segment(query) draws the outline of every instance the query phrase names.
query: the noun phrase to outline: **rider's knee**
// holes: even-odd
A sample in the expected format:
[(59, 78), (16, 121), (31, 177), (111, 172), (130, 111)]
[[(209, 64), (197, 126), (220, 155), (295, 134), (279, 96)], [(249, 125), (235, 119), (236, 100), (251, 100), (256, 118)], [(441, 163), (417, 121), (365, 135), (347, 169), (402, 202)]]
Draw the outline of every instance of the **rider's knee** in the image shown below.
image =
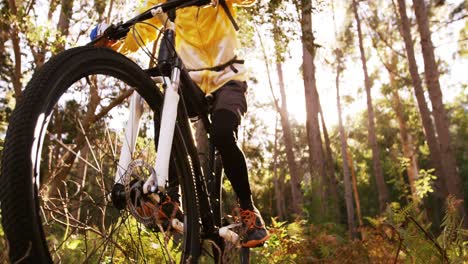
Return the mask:
[(236, 144), (237, 139), (236, 138), (237, 130), (239, 121), (235, 113), (224, 109), (220, 109), (213, 113), (212, 117), (213, 125), (212, 123), (213, 141), (214, 145), (221, 151), (225, 148), (232, 146), (232, 144)]

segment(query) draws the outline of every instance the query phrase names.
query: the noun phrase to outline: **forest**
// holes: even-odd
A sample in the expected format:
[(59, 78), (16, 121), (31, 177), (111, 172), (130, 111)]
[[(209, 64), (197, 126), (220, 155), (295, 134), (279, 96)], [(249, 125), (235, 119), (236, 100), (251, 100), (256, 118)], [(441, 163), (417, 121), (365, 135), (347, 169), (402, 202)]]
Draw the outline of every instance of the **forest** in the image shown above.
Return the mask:
[[(236, 7), (236, 20), (240, 26), (238, 35), (242, 48), (239, 53), (249, 71), (248, 110), (239, 130), (239, 144), (246, 156), (254, 198), (272, 237), (262, 247), (251, 250), (252, 263), (468, 263), (468, 251), (468, 142), (468, 0), (257, 0), (253, 5)], [(0, 6), (0, 158), (2, 153), (10, 116), (32, 75), (53, 56), (65, 50), (88, 43), (90, 30), (99, 22), (115, 23), (129, 19), (141, 4), (124, 0), (2, 0)], [(67, 117), (74, 112), (84, 111), (71, 101), (60, 110), (63, 120), (51, 122), (55, 134), (69, 129)], [(75, 242), (62, 246), (71, 253), (62, 263), (72, 263), (81, 239), (78, 235)], [(121, 94), (100, 93), (98, 105), (109, 104), (108, 95), (128, 97), (131, 93), (119, 86)], [(7, 262), (7, 243), (0, 225), (0, 263)], [(149, 60), (143, 51), (130, 56), (140, 65), (147, 65)], [(84, 125), (87, 133), (95, 133), (94, 139), (104, 141), (108, 135)], [(223, 193), (227, 197), (232, 196), (232, 187), (225, 180)], [(86, 156), (90, 150), (83, 144), (75, 149)], [(142, 139), (141, 146), (150, 144)], [(49, 185), (59, 184), (50, 179)]]

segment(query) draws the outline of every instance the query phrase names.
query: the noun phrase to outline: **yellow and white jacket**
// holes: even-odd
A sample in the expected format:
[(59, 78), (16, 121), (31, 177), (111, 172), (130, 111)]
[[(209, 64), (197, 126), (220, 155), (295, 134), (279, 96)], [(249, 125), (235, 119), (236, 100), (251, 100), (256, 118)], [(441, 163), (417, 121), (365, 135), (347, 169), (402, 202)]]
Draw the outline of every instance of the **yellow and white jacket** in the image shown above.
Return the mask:
[[(176, 50), (185, 65), (187, 69), (192, 69), (209, 68), (224, 64), (233, 59), (236, 55), (236, 50), (239, 46), (237, 38), (237, 33), (223, 8), (219, 5), (215, 7), (188, 7), (177, 10), (175, 23), (176, 27)], [(247, 77), (245, 68), (243, 64), (235, 64), (236, 72), (232, 71), (231, 67), (226, 67), (223, 71), (217, 72), (209, 70), (196, 71), (190, 72), (190, 76), (206, 94), (213, 92), (229, 81), (234, 80), (245, 81)], [(129, 32), (126, 38), (122, 41), (115, 44), (112, 48), (124, 54), (137, 51), (139, 48), (138, 44), (132, 36), (133, 32)], [(152, 26), (141, 23), (135, 27), (145, 44), (155, 40), (158, 34)], [(232, 5), (243, 6), (247, 6), (252, 4), (257, 0), (226, 0), (226, 3), (232, 15), (235, 17), (235, 12)], [(146, 0), (141, 11), (144, 11), (157, 4), (166, 1), (160, 0)], [(157, 18), (153, 18), (146, 21), (158, 27), (162, 25)]]

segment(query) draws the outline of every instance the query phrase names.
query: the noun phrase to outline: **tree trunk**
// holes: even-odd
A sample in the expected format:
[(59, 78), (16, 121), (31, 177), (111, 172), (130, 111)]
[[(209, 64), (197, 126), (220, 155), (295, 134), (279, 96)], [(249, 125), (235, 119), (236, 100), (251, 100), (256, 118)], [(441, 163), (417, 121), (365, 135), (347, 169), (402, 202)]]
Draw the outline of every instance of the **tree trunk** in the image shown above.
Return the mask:
[[(424, 63), (425, 72), (425, 79), (432, 105), (434, 118), (439, 141), (441, 156), (446, 175), (446, 184), (449, 194), (454, 196), (462, 202), (458, 208), (461, 214), (462, 219), (465, 219), (463, 183), (458, 173), (455, 156), (451, 145), (451, 141), (449, 129), (449, 122), (443, 102), (441, 88), (440, 88), (438, 67), (435, 58), (434, 51), (428, 19), (427, 9), (423, 0), (412, 0), (419, 32), (421, 37), (421, 45)], [(468, 221), (465, 220), (465, 225), (468, 226)]]
[[(277, 72), (279, 80), (279, 85), (281, 97), (281, 107), (278, 109), (280, 114), (280, 119), (283, 132), (283, 138), (285, 146), (286, 152), (286, 156), (291, 177), (295, 181), (293, 181), (296, 186), (295, 190), (294, 199), (295, 200), (302, 204), (302, 194), (300, 186), (301, 179), (298, 167), (295, 159), (294, 148), (294, 143), (293, 136), (291, 131), (290, 124), (288, 117), (287, 101), (283, 77), (282, 67), (281, 63), (277, 62)], [(298, 209), (295, 213), (299, 213)]]
[(22, 96), (22, 87), (21, 80), (22, 76), (21, 65), (22, 64), (21, 57), (21, 51), (19, 35), (19, 29), (17, 23), (21, 22), (20, 21), (17, 16), (17, 8), (15, 0), (8, 0), (9, 7), (11, 15), (13, 15), (17, 20), (12, 23), (10, 29), (10, 37), (12, 41), (13, 50), (14, 54), (14, 70), (12, 74), (12, 80), (15, 96), (16, 101), (21, 100)]
[(269, 83), (270, 91), (271, 91), (276, 110), (280, 115), (281, 124), (283, 129), (283, 137), (285, 145), (288, 164), (291, 177), (291, 186), (292, 198), (293, 202), (292, 207), (293, 212), (298, 215), (301, 214), (303, 200), (300, 183), (301, 181), (300, 175), (298, 172), (293, 149), (293, 140), (287, 113), (287, 108), (286, 97), (283, 79), (282, 66), (278, 57), (277, 58), (277, 70), (279, 81), (280, 90), (282, 101), (282, 106), (280, 107), (274, 93), (270, 73), (270, 68), (268, 59), (265, 48), (263, 44), (262, 37), (257, 29), (256, 31), (260, 42), (262, 50), (267, 71), (267, 75)]
[[(91, 79), (89, 85), (89, 90), (90, 96), (88, 104), (86, 113), (81, 121), (82, 130), (77, 135), (74, 141), (73, 153), (69, 151), (66, 152), (61, 159), (57, 164), (60, 164), (59, 170), (53, 175), (49, 175), (51, 176), (46, 185), (48, 197), (56, 197), (59, 195), (59, 191), (64, 185), (64, 181), (71, 169), (76, 159), (75, 153), (80, 152), (86, 146), (86, 142), (88, 135), (88, 131), (90, 127), (93, 122), (95, 116), (95, 112), (101, 100), (98, 94), (98, 89), (96, 84), (95, 79)], [(93, 152), (93, 149), (88, 149), (87, 152)]]
[(198, 120), (194, 125), (195, 129), (195, 138), (196, 146), (200, 163), (202, 169), (204, 173), (205, 176), (208, 171), (210, 171), (209, 148), (209, 142), (204, 124), (203, 124), (202, 120)]
[(106, 19), (105, 20), (107, 21), (105, 21), (108, 25), (110, 22), (110, 18), (113, 16), (111, 16), (114, 4), (114, 0), (110, 0), (109, 7)]
[(313, 180), (316, 180), (319, 184), (322, 212), (324, 212), (324, 208), (326, 183), (321, 180), (325, 174), (324, 160), (323, 156), (322, 141), (320, 133), (319, 121), (318, 119), (319, 107), (316, 102), (318, 102), (318, 93), (316, 88), (315, 69), (314, 60), (316, 48), (314, 42), (314, 38), (312, 30), (312, 16), (311, 18), (312, 5), (310, 0), (301, 1), (301, 20), (303, 59), (303, 74), (305, 94), (306, 110), (306, 126), (308, 142), (309, 158), (309, 170), (311, 178), (311, 187)]
[[(61, 0), (61, 10), (57, 27), (60, 32), (62, 37), (66, 38), (68, 36), (69, 32), (70, 20), (72, 16), (73, 12), (73, 1), (75, 0)], [(58, 47), (58, 51), (62, 51), (65, 47), (65, 43), (63, 43)]]
[[(82, 121), (83, 131), (77, 135), (73, 141), (74, 143), (73, 152), (78, 153), (85, 146), (86, 140), (85, 135), (88, 131), (90, 125), (100, 119), (116, 106), (121, 103), (133, 93), (133, 89), (131, 89), (124, 91), (111, 102), (107, 106), (103, 107), (99, 113), (95, 115), (95, 111), (101, 99), (97, 93), (98, 89), (95, 84), (90, 83), (90, 91), (91, 97), (89, 102), (87, 111)], [(47, 184), (43, 185), (48, 189), (46, 195), (50, 197), (56, 197), (58, 189), (62, 185), (62, 181), (65, 179), (76, 159), (76, 155), (69, 151), (67, 151), (62, 158), (57, 158), (55, 163), (61, 165), (55, 173), (51, 173), (50, 178), (43, 180), (47, 180)], [(91, 82), (95, 82), (92, 79)]]
[(444, 171), (438, 142), (432, 122), (429, 109), (424, 96), (424, 92), (421, 79), (418, 72), (418, 67), (416, 62), (413, 44), (411, 34), (411, 30), (409, 20), (407, 16), (405, 0), (398, 0), (398, 5), (400, 17), (400, 30), (404, 40), (408, 61), (408, 65), (412, 81), (415, 96), (417, 101), (425, 136), (430, 152), (430, 158), (432, 167), (435, 168), (435, 174), (437, 177), (435, 184), (435, 196), (439, 199), (444, 199), (447, 195), (447, 191), (445, 183), (446, 179), (445, 171)]
[(417, 159), (412, 140), (411, 136), (406, 126), (407, 120), (404, 115), (403, 108), (398, 91), (394, 87), (392, 90), (392, 98), (394, 111), (395, 111), (400, 133), (400, 140), (402, 144), (403, 150), (403, 154), (409, 163), (406, 169), (408, 177), (408, 181), (410, 186), (412, 196), (414, 201), (419, 200), (416, 191), (415, 181), (418, 179), (418, 170)]
[(327, 188), (328, 192), (326, 197), (330, 199), (332, 203), (328, 208), (332, 207), (330, 210), (334, 217), (336, 222), (340, 222), (341, 215), (339, 205), (338, 186), (338, 182), (335, 175), (334, 164), (332, 155), (331, 144), (325, 122), (321, 105), (319, 103), (319, 109), (321, 120), (322, 128), (325, 144), (326, 155), (325, 155), (327, 178), (326, 176), (327, 182)]
[(374, 111), (372, 103), (371, 88), (371, 82), (368, 75), (366, 58), (363, 43), (363, 39), (359, 15), (358, 16), (357, 5), (356, 0), (353, 0), (353, 9), (356, 21), (358, 33), (359, 42), (359, 46), (363, 71), (364, 75), (364, 81), (367, 98), (368, 120), (368, 138), (372, 151), (372, 155), (373, 171), (376, 181), (379, 199), (379, 204), (380, 212), (384, 212), (388, 202), (389, 196), (387, 186), (384, 178), (380, 160), (380, 150), (378, 146), (377, 141), (375, 127), (375, 122)]
[(278, 175), (278, 116), (276, 116), (275, 121), (275, 136), (274, 140), (273, 161), (273, 169), (274, 185), (275, 197), (277, 213), (279, 220), (283, 220), (285, 215), (284, 206), (284, 195), (281, 188), (282, 185), (280, 181), (280, 177)]
[(396, 78), (395, 73), (397, 70), (397, 63), (398, 59), (394, 52), (391, 56), (391, 62), (388, 64), (390, 68), (388, 71), (390, 79), (391, 92), (392, 98), (392, 106), (395, 112), (397, 121), (399, 126), (400, 141), (401, 141), (403, 151), (403, 155), (407, 160), (408, 164), (406, 168), (407, 174), (413, 201), (418, 201), (419, 199), (417, 195), (416, 190), (415, 182), (418, 177), (418, 168), (417, 159), (412, 140), (410, 133), (409, 133), (406, 125), (408, 121), (406, 116), (404, 112), (404, 107), (401, 102), (396, 82)]
[(1, 67), (0, 68), (0, 79), (1, 81), (10, 82), (12, 75), (8, 73), (12, 72), (11, 68), (10, 70), (10, 65), (7, 65), (9, 60), (10, 56), (6, 49), (5, 44), (10, 38), (10, 31), (11, 26), (8, 20), (5, 19), (0, 21), (0, 63), (2, 63)]
[(362, 215), (361, 211), (359, 194), (357, 186), (357, 181), (355, 173), (353, 160), (352, 155), (350, 152), (347, 152), (347, 158), (350, 169), (352, 180), (353, 191), (354, 195), (354, 199), (356, 207), (356, 211), (359, 223), (359, 226), (362, 227), (363, 225)]
[(58, 5), (59, 1), (60, 0), (50, 0), (48, 13), (47, 18), (48, 16), (48, 21), (51, 21), (54, 13)]
[[(341, 106), (339, 86), (341, 67), (340, 63), (337, 64), (336, 81), (336, 95), (338, 115), (341, 150), (343, 165), (343, 175), (345, 191), (345, 201), (347, 213), (347, 220), (349, 232), (352, 239), (356, 238), (356, 230), (354, 206), (353, 202), (352, 187), (350, 176), (350, 171), (347, 156), (347, 143), (345, 131), (343, 126)], [(336, 58), (338, 62), (341, 58)]]

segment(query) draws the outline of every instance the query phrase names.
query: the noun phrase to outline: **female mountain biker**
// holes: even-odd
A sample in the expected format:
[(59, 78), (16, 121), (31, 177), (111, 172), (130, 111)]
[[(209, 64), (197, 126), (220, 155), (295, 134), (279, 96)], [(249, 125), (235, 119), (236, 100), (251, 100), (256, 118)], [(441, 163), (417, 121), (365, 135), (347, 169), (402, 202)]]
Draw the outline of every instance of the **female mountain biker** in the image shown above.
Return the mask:
[[(244, 155), (237, 144), (237, 132), (242, 116), (247, 112), (246, 93), (247, 89), (246, 78), (246, 70), (242, 61), (237, 59), (235, 52), (239, 45), (237, 38), (237, 25), (233, 18), (234, 11), (233, 6), (247, 6), (253, 4), (256, 0), (221, 0), (212, 2), (212, 6), (199, 7), (195, 6), (181, 8), (176, 11), (175, 29), (176, 33), (176, 51), (183, 62), (191, 77), (205, 95), (213, 97), (213, 105), (211, 114), (212, 122), (213, 141), (221, 156), (226, 176), (230, 181), (239, 200), (242, 221), (247, 229), (247, 236), (241, 243), (243, 247), (259, 247), (270, 237), (259, 212), (254, 205), (248, 177), (248, 172)], [(142, 44), (144, 45), (154, 40), (158, 36), (153, 26), (160, 27), (161, 23), (157, 17), (147, 20), (148, 24), (139, 22), (128, 34), (126, 38), (110, 45), (112, 49), (124, 54), (128, 54), (137, 51)], [(141, 9), (145, 10), (161, 2), (161, 0), (146, 0)], [(138, 36), (136, 40), (134, 36)]]

